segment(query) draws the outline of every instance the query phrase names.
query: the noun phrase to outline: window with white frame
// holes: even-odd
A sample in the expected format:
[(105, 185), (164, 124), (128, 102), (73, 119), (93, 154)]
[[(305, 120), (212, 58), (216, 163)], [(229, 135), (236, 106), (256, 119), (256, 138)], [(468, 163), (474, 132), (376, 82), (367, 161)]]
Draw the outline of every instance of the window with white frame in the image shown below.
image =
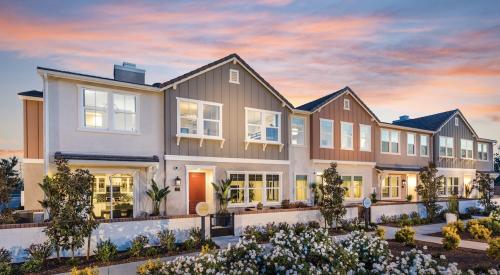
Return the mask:
[(281, 174), (273, 172), (228, 172), (229, 178), (231, 179), (230, 194), (230, 205), (255, 205), (260, 202), (264, 204), (275, 204), (281, 202)]
[(416, 151), (416, 134), (414, 133), (407, 133), (407, 155), (411, 156), (415, 156), (417, 154)]
[(348, 99), (344, 99), (344, 110), (350, 110), (350, 100)]
[(371, 151), (371, 127), (370, 125), (366, 125), (360, 124), (360, 150), (363, 151)]
[(235, 84), (240, 84), (239, 79), (239, 70), (231, 69), (229, 71), (229, 82)]
[(127, 132), (138, 132), (138, 95), (127, 93), (100, 90), (92, 88), (81, 88), (81, 127), (85, 129), (90, 129), (114, 131)]
[(463, 139), (461, 139), (461, 158), (464, 159), (473, 159), (473, 140)]
[(333, 127), (334, 121), (332, 120), (324, 119), (320, 119), (320, 148), (333, 148), (334, 144), (333, 143), (334, 131)]
[(344, 198), (349, 199), (360, 199), (362, 196), (362, 188), (363, 180), (361, 176), (342, 176), (342, 181), (343, 179), (342, 185), (346, 190), (346, 192)]
[(454, 155), (454, 141), (452, 137), (439, 136), (439, 153), (440, 157), (453, 157)]
[(455, 126), (459, 126), (459, 118), (457, 117), (455, 117), (454, 122), (455, 122)]
[(477, 148), (478, 154), (478, 159), (480, 160), (487, 161), (488, 159), (488, 144), (484, 143), (478, 143), (478, 150)]
[(348, 150), (353, 150), (353, 123), (345, 122), (341, 122), (341, 149)]
[(400, 138), (399, 131), (386, 129), (381, 129), (381, 151), (382, 153), (386, 153), (399, 154), (399, 148)]
[(293, 118), (292, 116), (291, 129), (291, 141), (293, 145), (304, 145), (305, 143), (305, 118), (301, 117), (298, 117), (294, 116)]
[(247, 141), (255, 141), (272, 142), (277, 143), (281, 142), (281, 113), (279, 112), (270, 111), (248, 108), (246, 108), (246, 121)]
[(382, 198), (398, 198), (400, 197), (399, 192), (400, 181), (401, 177), (399, 176), (391, 175), (386, 177), (382, 184)]
[(221, 116), (222, 108), (222, 104), (218, 103), (201, 101), (190, 99), (177, 98), (178, 120), (178, 127), (177, 134), (180, 136), (202, 137), (222, 138), (222, 121)]
[(459, 191), (459, 178), (457, 177), (446, 177), (444, 178), (443, 179), (443, 183), (440, 188), (439, 193), (440, 195), (445, 196), (458, 195)]
[(296, 175), (295, 178), (295, 201), (306, 201), (307, 199), (307, 192), (308, 186), (307, 179), (307, 175)]
[(420, 156), (429, 156), (429, 136), (425, 135), (420, 135)]

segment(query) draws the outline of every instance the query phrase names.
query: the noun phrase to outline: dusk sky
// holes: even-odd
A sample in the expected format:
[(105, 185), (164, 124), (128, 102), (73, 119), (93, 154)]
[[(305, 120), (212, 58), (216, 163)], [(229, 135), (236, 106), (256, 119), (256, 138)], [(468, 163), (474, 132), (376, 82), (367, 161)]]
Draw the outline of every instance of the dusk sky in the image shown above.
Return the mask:
[(389, 122), (404, 114), (414, 117), (460, 108), (481, 137), (500, 140), (500, 1), (371, 1), (323, 1), (260, 0), (251, 5), (230, 1), (208, 2), (165, 2), (41, 1), (2, 1), (0, 5), (0, 114), (1, 120), (0, 149), (22, 149), (22, 105), (17, 96), (18, 92), (34, 89), (42, 89), (42, 82), (36, 71), (36, 65), (108, 77), (112, 77), (113, 65), (127, 60), (146, 70), (146, 83), (163, 82), (232, 53), (237, 53), (296, 106), (346, 86), (351, 87), (382, 120)]

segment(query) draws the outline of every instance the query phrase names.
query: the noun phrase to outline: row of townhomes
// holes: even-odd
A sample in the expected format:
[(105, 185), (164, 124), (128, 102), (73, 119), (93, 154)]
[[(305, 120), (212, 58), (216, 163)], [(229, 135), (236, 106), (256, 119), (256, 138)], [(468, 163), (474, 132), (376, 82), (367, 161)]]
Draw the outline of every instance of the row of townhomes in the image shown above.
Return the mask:
[(96, 216), (104, 219), (142, 216), (151, 212), (151, 202), (145, 193), (153, 179), (161, 186), (170, 186), (171, 192), (161, 211), (170, 215), (194, 214), (197, 202), (206, 201), (214, 213), (217, 203), (211, 183), (226, 179), (232, 179), (230, 209), (236, 210), (261, 203), (266, 207), (280, 205), (283, 200), (312, 203), (311, 183), (320, 182), (322, 171), (335, 161), (347, 189), (346, 203), (357, 203), (374, 192), (379, 200), (405, 201), (410, 194), (414, 201), (419, 199), (416, 193), (419, 169), (433, 162), (446, 180), (440, 195), (464, 194), (465, 185), (471, 185), (477, 172), (493, 173), (493, 147), (497, 141), (479, 137), (462, 112), (458, 109), (416, 118), (402, 116), (391, 123), (382, 122), (352, 89), (347, 87), (298, 107), (294, 106), (241, 58), (234, 53), (223, 58), (163, 83), (145, 84), (145, 72), (132, 64), (114, 65), (114, 79), (49, 68), (38, 67), (37, 71), (43, 80), (43, 90), (18, 93), (24, 105), (24, 209), (40, 209), (39, 201), (44, 195), (38, 185), (44, 176), (55, 172), (55, 159), (66, 158), (72, 167), (88, 169), (95, 176), (94, 201)]

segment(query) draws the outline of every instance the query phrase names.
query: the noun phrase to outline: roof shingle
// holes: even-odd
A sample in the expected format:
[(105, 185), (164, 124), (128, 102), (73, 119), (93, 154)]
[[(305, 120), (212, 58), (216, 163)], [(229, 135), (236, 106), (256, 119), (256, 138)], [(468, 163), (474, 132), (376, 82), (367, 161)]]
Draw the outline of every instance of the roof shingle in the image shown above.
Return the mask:
[(457, 109), (452, 110), (435, 114), (407, 120), (399, 121), (394, 121), (393, 124), (401, 126), (409, 127), (427, 130), (432, 131), (436, 131), (452, 116), (459, 110)]

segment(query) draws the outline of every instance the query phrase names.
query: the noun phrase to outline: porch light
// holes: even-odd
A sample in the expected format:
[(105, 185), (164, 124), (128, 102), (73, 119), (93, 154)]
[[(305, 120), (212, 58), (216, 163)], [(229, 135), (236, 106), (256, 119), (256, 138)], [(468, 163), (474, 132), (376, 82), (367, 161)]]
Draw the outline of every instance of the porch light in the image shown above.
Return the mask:
[(179, 187), (181, 184), (181, 180), (178, 175), (177, 177), (176, 175), (175, 181), (174, 179), (175, 186)]
[(402, 182), (402, 188), (405, 188), (406, 184), (406, 179), (403, 179)]

